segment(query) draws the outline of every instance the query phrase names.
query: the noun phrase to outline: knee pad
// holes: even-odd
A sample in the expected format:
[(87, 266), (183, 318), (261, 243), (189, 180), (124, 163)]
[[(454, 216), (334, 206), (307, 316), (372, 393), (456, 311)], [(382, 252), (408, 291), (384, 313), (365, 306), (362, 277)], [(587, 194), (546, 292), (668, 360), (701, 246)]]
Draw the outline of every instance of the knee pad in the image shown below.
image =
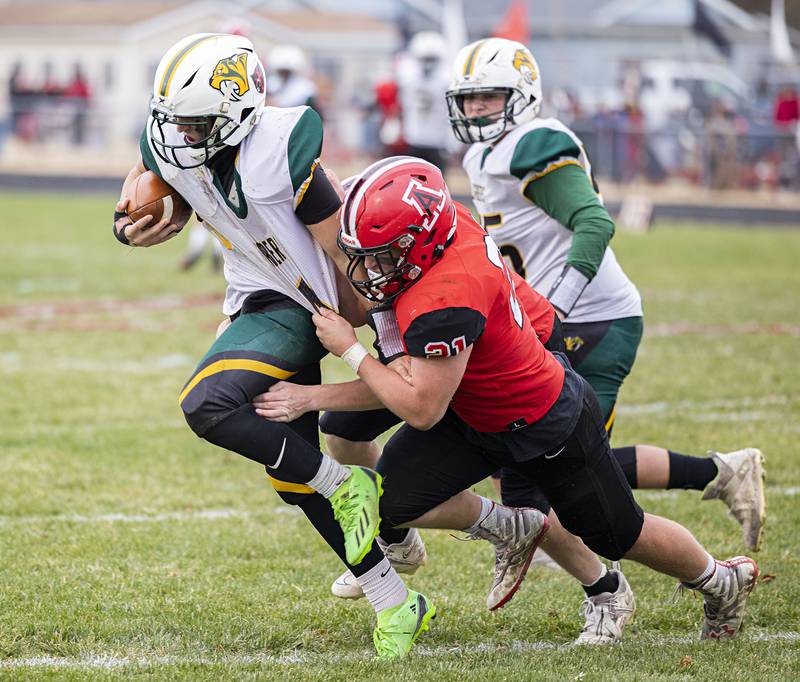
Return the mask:
[[(216, 375), (208, 377), (197, 383), (181, 396), (180, 405), (187, 423), (194, 433), (202, 438), (214, 426), (228, 417), (238, 408), (249, 401), (243, 391), (229, 378), (225, 376), (225, 371)], [(190, 386), (194, 378), (189, 382)]]
[(613, 561), (622, 559), (637, 541), (643, 526), (643, 516), (629, 515), (613, 526), (610, 533), (589, 537), (582, 538), (586, 545), (597, 554)]
[(509, 469), (502, 469), (501, 474), (501, 485), (502, 503), (507, 506), (516, 507), (529, 507), (537, 509), (547, 516), (550, 510), (550, 503), (541, 489), (536, 485), (523, 476)]
[(626, 504), (625, 508), (603, 509), (590, 510), (580, 503), (573, 505), (560, 505), (557, 511), (560, 522), (569, 532), (581, 538), (586, 545), (597, 554), (611, 560), (618, 560), (624, 557), (638, 539), (644, 522), (644, 513), (633, 500), (632, 505)]

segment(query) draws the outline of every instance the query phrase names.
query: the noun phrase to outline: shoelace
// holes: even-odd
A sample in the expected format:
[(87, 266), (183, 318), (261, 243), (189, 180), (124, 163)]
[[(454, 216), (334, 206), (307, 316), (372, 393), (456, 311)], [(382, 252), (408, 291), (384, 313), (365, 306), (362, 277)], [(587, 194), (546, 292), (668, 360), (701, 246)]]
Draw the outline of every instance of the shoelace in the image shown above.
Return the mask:
[(344, 520), (350, 521), (349, 522), (348, 526), (353, 526), (356, 522), (354, 512), (358, 506), (357, 501), (352, 493), (348, 491), (348, 493), (340, 499), (339, 504), (333, 507), (335, 521), (340, 523)]

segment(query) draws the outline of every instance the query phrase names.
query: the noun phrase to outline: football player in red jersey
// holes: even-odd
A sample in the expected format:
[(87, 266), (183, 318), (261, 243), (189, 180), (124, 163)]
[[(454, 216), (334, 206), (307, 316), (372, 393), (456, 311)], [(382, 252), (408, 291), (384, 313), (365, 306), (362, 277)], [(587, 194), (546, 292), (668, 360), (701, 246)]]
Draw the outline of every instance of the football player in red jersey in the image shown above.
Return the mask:
[(590, 549), (612, 560), (627, 558), (679, 579), (685, 586), (702, 592), (706, 604), (702, 638), (735, 637), (744, 616), (745, 603), (759, 573), (755, 562), (746, 556), (716, 562), (684, 527), (670, 520), (642, 512), (611, 453), (597, 399), (589, 385), (558, 355), (544, 350), (517, 298), (511, 274), (491, 239), (463, 212), (458, 214), (438, 169), (423, 161), (401, 158), (381, 161), (367, 169), (352, 185), (342, 206), (340, 244), (351, 260), (348, 273), (355, 288), (372, 301), (390, 302), (397, 322), (397, 350), (408, 355), (402, 373), (385, 366), (360, 346), (348, 321), (327, 310), (313, 316), (319, 338), (329, 351), (342, 358), (356, 371), (361, 380), (329, 388), (330, 409), (369, 409), (384, 405), (407, 423), (386, 444), (378, 468), (387, 484), (381, 502), (382, 536), (399, 526), (448, 525), (484, 537), (511, 524), (523, 523), (541, 541), (548, 526), (540, 511), (504, 514), (479, 502), (468, 512), (446, 518), (442, 504), (504, 465), (540, 485), (564, 527), (583, 540)]

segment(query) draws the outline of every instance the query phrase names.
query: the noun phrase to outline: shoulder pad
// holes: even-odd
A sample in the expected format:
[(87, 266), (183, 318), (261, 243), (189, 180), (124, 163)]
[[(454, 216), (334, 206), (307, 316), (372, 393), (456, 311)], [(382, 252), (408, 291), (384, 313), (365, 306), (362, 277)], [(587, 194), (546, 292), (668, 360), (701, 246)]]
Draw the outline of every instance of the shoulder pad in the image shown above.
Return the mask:
[(573, 162), (580, 163), (582, 150), (580, 140), (565, 126), (554, 119), (543, 119), (538, 126), (532, 127), (523, 134), (517, 141), (509, 163), (509, 172), (517, 178), (522, 179), (529, 176), (543, 173), (557, 164)]
[(293, 184), (288, 162), (290, 143), (295, 128), (309, 108), (302, 106), (289, 108), (265, 107), (258, 124), (243, 140), (239, 160), (239, 171), (242, 178), (242, 188), (246, 196), (269, 201), (291, 200), (294, 194)]

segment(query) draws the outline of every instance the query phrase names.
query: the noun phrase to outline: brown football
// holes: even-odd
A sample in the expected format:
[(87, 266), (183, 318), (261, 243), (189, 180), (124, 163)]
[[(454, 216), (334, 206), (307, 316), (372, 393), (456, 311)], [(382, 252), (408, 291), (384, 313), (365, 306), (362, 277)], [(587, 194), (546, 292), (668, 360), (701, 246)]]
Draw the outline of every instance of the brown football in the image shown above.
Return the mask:
[(128, 215), (134, 222), (147, 215), (153, 215), (152, 225), (164, 218), (182, 228), (188, 221), (192, 213), (192, 207), (168, 184), (151, 171), (147, 171), (134, 179), (127, 192), (129, 200), (128, 209)]

